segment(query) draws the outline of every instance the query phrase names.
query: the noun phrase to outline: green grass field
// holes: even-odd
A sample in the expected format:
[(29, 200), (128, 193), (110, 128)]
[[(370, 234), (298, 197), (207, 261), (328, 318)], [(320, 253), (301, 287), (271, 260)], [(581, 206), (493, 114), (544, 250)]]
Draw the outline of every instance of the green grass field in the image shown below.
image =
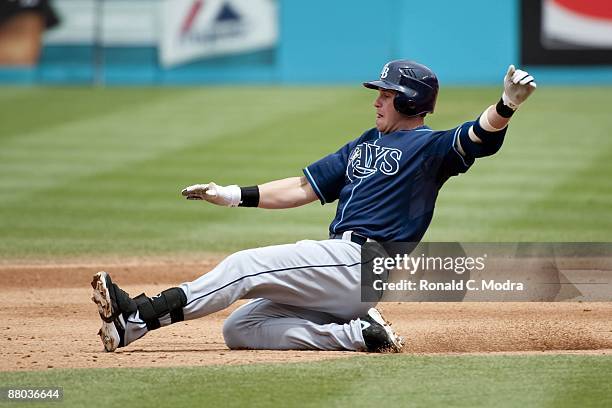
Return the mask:
[(354, 358), (305, 364), (261, 365), (195, 368), (62, 370), (47, 372), (0, 373), (0, 384), (27, 384), (31, 386), (61, 386), (64, 390), (63, 407), (84, 407), (95, 401), (96, 406), (112, 407), (191, 406), (310, 407), (333, 406), (368, 407), (384, 405), (400, 407), (412, 406), (501, 407), (545, 406), (552, 407), (603, 407), (612, 405), (612, 359), (593, 356), (403, 356), (390, 355), (384, 356)]
[[(0, 92), (1, 113), (0, 152), (0, 259), (11, 259), (114, 255), (170, 255), (180, 253), (225, 252), (258, 245), (324, 237), (335, 208), (314, 203), (298, 210), (269, 211), (250, 209), (226, 209), (183, 200), (179, 193), (182, 187), (199, 182), (250, 184), (301, 174), (302, 168), (359, 135), (373, 124), (372, 91), (356, 88), (175, 88), (169, 89), (7, 88)], [(608, 112), (610, 88), (581, 88), (547, 89), (543, 86), (515, 117), (502, 151), (496, 156), (478, 161), (466, 175), (450, 180), (441, 192), (434, 219), (426, 238), (432, 241), (610, 241), (612, 234), (610, 175), (612, 171), (612, 117)], [(429, 123), (433, 128), (449, 128), (477, 116), (484, 107), (498, 99), (499, 89), (443, 89), (439, 97), (438, 110)]]
[[(213, 180), (221, 184), (253, 184), (301, 174), (301, 169), (373, 126), (372, 92), (357, 87), (351, 88), (216, 88), (2, 88), (0, 97), (0, 262), (81, 258), (149, 256), (177, 257), (182, 254), (225, 253), (243, 248), (310, 238), (324, 239), (335, 208), (314, 203), (301, 209), (277, 211), (222, 208), (182, 199), (179, 191), (186, 185)], [(605, 356), (563, 356), (449, 356), (445, 357), (401, 356), (362, 357), (317, 363), (174, 369), (86, 370), (0, 373), (0, 385), (63, 385), (66, 406), (81, 406), (94, 399), (104, 406), (186, 406), (204, 402), (210, 405), (371, 406), (387, 400), (399, 406), (612, 406), (612, 360)], [(426, 241), (612, 241), (612, 149), (610, 103), (611, 88), (540, 88), (515, 117), (501, 153), (478, 162), (466, 175), (450, 180), (442, 190)], [(499, 88), (445, 89), (439, 95), (437, 111), (428, 122), (433, 128), (449, 128), (476, 117), (487, 105), (499, 99)]]

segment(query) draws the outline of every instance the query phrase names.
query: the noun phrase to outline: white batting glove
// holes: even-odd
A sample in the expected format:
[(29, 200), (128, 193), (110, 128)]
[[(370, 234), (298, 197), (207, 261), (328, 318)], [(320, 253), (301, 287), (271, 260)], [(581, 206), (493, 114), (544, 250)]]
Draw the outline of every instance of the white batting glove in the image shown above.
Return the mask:
[(241, 189), (238, 185), (222, 186), (217, 185), (213, 182), (206, 184), (198, 184), (186, 187), (182, 190), (181, 194), (190, 200), (203, 200), (221, 206), (236, 207), (240, 204), (241, 198)]
[(529, 96), (537, 87), (533, 77), (528, 72), (521, 70), (517, 70), (514, 65), (510, 65), (504, 79), (504, 91), (502, 95), (502, 99), (504, 104), (514, 110), (516, 110)]

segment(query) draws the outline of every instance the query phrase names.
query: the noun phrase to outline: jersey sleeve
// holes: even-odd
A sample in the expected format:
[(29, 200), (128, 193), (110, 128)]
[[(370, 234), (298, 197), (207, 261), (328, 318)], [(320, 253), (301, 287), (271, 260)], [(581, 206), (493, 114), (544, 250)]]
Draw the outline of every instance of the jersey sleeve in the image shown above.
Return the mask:
[(474, 122), (467, 122), (455, 128), (438, 134), (433, 144), (431, 153), (437, 158), (438, 165), (437, 178), (439, 182), (443, 183), (449, 178), (465, 172), (471, 167), (474, 162), (474, 158), (469, 156), (465, 157), (457, 150), (457, 139), (463, 134), (467, 133)]

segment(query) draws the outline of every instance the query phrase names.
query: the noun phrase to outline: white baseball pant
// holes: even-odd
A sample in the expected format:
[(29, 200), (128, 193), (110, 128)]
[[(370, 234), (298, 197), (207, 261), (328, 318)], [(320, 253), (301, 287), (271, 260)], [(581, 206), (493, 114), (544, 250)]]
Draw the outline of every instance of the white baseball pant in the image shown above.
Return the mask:
[[(229, 348), (270, 349), (363, 350), (365, 346), (358, 317), (363, 316), (374, 303), (361, 302), (360, 246), (347, 239), (331, 239), (322, 241), (304, 240), (297, 243), (244, 250), (230, 255), (212, 270), (194, 281), (181, 284), (180, 288), (187, 294), (187, 304), (183, 309), (185, 320), (196, 319), (223, 309), (240, 299), (254, 299), (233, 312), (225, 322), (222, 333)], [(146, 326), (135, 311), (128, 319), (124, 343), (129, 344), (147, 333)], [(161, 326), (170, 325), (170, 315), (160, 318)]]

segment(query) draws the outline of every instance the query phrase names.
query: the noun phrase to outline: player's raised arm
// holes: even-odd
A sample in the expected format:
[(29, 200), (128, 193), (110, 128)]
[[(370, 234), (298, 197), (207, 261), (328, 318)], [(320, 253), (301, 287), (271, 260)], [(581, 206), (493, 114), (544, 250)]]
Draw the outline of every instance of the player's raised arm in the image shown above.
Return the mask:
[(298, 207), (317, 200), (317, 196), (305, 177), (301, 176), (272, 181), (258, 186), (240, 187), (236, 185), (222, 186), (213, 183), (192, 185), (182, 190), (182, 195), (191, 200), (204, 200), (214, 204), (222, 206), (235, 207), (239, 206), (278, 209)]
[(516, 69), (514, 65), (510, 65), (504, 78), (504, 90), (501, 98), (497, 104), (489, 106), (472, 125), (467, 133), (463, 133), (456, 139), (457, 147), (462, 156), (481, 157), (495, 153), (501, 145), (501, 139), (512, 116), (519, 107), (537, 87), (533, 77), (525, 71)]

